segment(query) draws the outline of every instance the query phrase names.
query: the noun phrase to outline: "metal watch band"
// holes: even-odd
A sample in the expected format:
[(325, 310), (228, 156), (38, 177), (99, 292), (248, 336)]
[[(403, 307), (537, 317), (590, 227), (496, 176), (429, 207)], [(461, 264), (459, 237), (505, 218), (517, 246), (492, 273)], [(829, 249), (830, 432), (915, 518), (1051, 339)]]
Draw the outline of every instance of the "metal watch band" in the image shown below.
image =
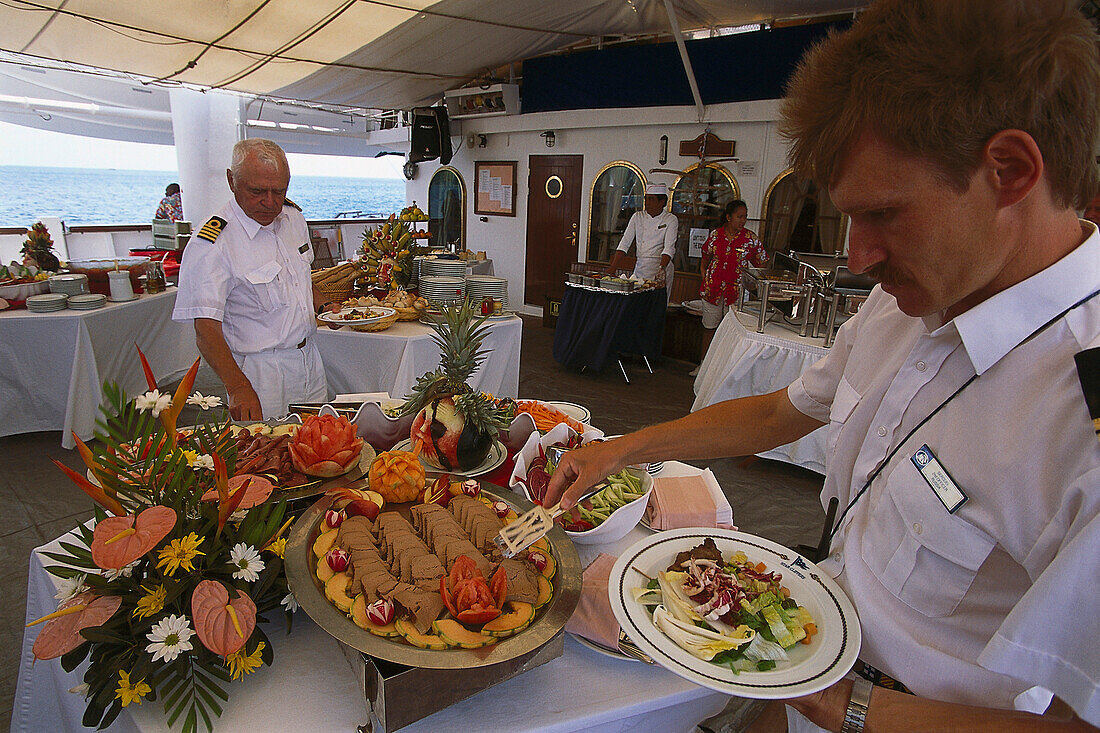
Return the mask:
[(857, 676), (854, 680), (850, 700), (846, 710), (844, 719), (841, 729), (841, 733), (862, 733), (873, 687), (873, 683), (861, 677)]

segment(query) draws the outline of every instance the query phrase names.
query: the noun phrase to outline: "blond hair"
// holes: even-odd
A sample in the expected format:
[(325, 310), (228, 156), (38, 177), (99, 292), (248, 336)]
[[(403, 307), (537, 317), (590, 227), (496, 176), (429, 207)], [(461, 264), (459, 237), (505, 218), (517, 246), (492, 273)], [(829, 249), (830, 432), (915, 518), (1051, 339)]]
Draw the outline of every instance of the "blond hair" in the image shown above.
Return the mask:
[(252, 154), (260, 162), (272, 168), (282, 168), (289, 172), (289, 165), (285, 153), (278, 144), (270, 140), (262, 138), (252, 138), (239, 141), (233, 145), (231, 165), (230, 169), (235, 179), (240, 177), (241, 170), (246, 159)]
[(904, 152), (930, 161), (957, 192), (965, 190), (989, 138), (1000, 130), (1019, 129), (1031, 134), (1043, 155), (1046, 176), (1056, 202), (1065, 207), (1081, 208), (1097, 190), (1097, 167), (1094, 157), (1098, 127), (1100, 76), (1096, 31), (1077, 9), (1064, 0), (879, 0), (864, 12), (849, 31), (832, 34), (806, 54), (789, 83), (782, 109), (781, 134), (791, 142), (790, 160), (797, 173), (827, 187), (846, 149), (863, 131), (873, 131)]

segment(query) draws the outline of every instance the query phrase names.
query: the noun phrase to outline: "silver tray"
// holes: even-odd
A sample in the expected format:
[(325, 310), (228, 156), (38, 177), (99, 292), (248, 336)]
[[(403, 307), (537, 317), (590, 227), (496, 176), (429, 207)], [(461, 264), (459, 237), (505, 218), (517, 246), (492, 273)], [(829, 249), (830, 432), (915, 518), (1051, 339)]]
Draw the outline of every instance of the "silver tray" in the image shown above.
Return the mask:
[[(555, 527), (547, 536), (558, 569), (553, 579), (554, 591), (551, 600), (537, 612), (535, 620), (524, 630), (493, 645), (476, 649), (427, 650), (412, 646), (402, 639), (394, 640), (374, 635), (360, 628), (328, 600), (311, 567), (313, 543), (318, 535), (319, 524), (335, 497), (324, 496), (301, 515), (292, 527), (285, 550), (285, 570), (289, 586), (300, 606), (320, 627), (338, 640), (372, 657), (408, 666), (439, 669), (468, 669), (498, 664), (534, 651), (550, 641), (563, 629), (578, 603), (582, 584), (580, 562), (574, 546), (560, 527)], [(534, 505), (518, 495), (490, 484), (482, 483), (482, 490), (490, 497), (503, 500), (519, 513), (529, 510)]]

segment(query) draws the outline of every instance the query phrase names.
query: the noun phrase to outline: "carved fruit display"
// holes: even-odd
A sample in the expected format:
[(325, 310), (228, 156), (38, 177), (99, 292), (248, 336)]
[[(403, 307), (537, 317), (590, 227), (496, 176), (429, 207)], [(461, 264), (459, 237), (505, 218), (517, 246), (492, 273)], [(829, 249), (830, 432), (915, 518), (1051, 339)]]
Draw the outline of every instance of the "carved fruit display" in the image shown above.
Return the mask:
[(391, 450), (379, 454), (371, 464), (368, 473), (369, 484), (372, 491), (377, 492), (388, 502), (400, 503), (418, 500), (423, 490), (425, 483), (425, 470), (418, 458), (416, 451)]
[(333, 477), (345, 473), (355, 465), (359, 458), (363, 445), (363, 440), (357, 437), (356, 428), (343, 416), (307, 416), (289, 446), (292, 462), (296, 470), (308, 475), (322, 477)]

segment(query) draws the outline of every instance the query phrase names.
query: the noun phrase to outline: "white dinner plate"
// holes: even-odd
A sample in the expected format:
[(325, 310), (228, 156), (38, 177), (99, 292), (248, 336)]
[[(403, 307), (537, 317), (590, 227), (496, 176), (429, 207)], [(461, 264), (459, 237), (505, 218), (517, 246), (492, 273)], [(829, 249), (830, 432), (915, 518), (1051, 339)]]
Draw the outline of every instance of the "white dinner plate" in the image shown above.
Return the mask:
[[(494, 439), (492, 446), (484, 461), (476, 467), (466, 471), (446, 471), (453, 476), (463, 476), (471, 478), (487, 474), (503, 464), (507, 456), (507, 450), (499, 440)], [(412, 451), (412, 439), (407, 439), (393, 446), (392, 450)], [(427, 471), (438, 473), (444, 471), (427, 463), (423, 458), (418, 456), (421, 463)]]
[[(658, 664), (689, 681), (726, 694), (755, 699), (786, 699), (818, 692), (843, 678), (855, 663), (860, 649), (861, 635), (860, 624), (853, 605), (832, 578), (797, 553), (766, 539), (731, 530), (689, 528), (662, 532), (643, 538), (621, 554), (609, 577), (609, 591), (612, 609), (620, 625), (634, 642)], [(713, 538), (724, 558), (740, 549), (753, 562), (764, 562), (768, 569), (782, 574), (782, 581), (796, 601), (810, 612), (819, 628), (810, 645), (796, 644), (786, 651), (791, 659), (771, 671), (733, 673), (729, 668), (701, 660), (682, 649), (653, 625), (651, 613), (633, 598), (632, 588), (645, 586), (646, 581), (633, 567), (652, 577), (666, 569), (678, 553), (699, 545), (708, 537)]]
[[(318, 319), (326, 323), (345, 325), (367, 325), (379, 322), (395, 314), (396, 310), (392, 308), (381, 306), (358, 306), (351, 308), (345, 308), (338, 312), (324, 312), (318, 315)], [(353, 312), (369, 311), (372, 315), (368, 318), (352, 319), (347, 317)]]
[(561, 401), (543, 401), (544, 403), (553, 407), (564, 413), (569, 417), (582, 423), (588, 424), (591, 417), (591, 413), (589, 409), (581, 405), (569, 402)]

